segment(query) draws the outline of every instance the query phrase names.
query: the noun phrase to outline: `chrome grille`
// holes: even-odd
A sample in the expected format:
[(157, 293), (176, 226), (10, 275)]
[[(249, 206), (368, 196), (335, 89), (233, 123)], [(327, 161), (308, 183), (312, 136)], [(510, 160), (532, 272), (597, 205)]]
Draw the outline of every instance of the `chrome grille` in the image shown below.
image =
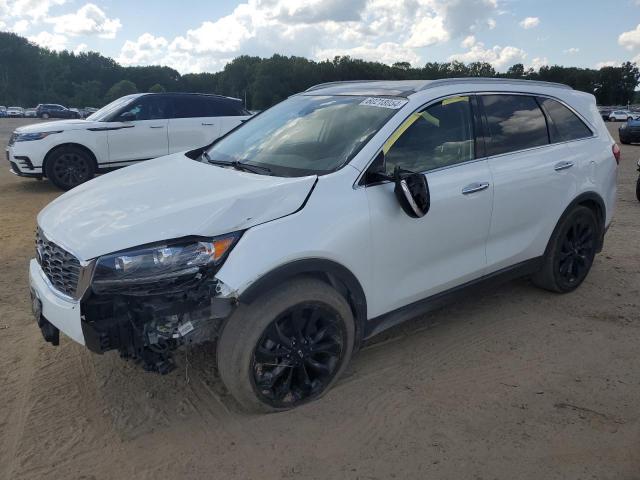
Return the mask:
[(45, 274), (55, 289), (70, 297), (75, 298), (77, 293), (79, 280), (82, 272), (82, 267), (79, 261), (76, 257), (45, 237), (39, 227), (36, 232), (36, 254), (37, 260)]

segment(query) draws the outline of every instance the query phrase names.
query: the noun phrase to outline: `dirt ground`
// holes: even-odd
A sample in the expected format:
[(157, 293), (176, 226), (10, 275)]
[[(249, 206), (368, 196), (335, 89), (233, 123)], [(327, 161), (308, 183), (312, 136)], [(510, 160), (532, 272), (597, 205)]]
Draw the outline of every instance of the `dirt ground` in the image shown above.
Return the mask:
[[(301, 478), (362, 479), (640, 479), (640, 204), (635, 200), (635, 163), (640, 155), (640, 146), (623, 146), (617, 210), (603, 249), (585, 283), (576, 292), (562, 296), (538, 290), (523, 279), (407, 323), (377, 338), (356, 355), (345, 377), (323, 399), (288, 413), (252, 417), (241, 413), (222, 387), (206, 349), (195, 349), (178, 358), (182, 366), (167, 377), (146, 373), (112, 353), (98, 357), (64, 337), (58, 349), (44, 342), (30, 312), (27, 265), (32, 254), (36, 213), (60, 193), (51, 184), (12, 176), (5, 161), (0, 170), (0, 479), (147, 479), (170, 478), (278, 479)], [(0, 119), (0, 147), (5, 145), (14, 127), (30, 121)], [(617, 124), (608, 124), (617, 139)]]

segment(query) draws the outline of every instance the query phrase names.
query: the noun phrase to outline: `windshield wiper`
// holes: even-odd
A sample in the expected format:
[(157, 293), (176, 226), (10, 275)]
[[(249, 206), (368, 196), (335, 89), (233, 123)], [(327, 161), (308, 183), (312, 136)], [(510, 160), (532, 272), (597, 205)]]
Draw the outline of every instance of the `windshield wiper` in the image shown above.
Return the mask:
[(261, 166), (253, 165), (241, 162), (238, 160), (228, 161), (224, 161), (213, 159), (210, 157), (207, 151), (203, 151), (203, 156), (209, 164), (224, 166), (231, 166), (231, 167), (241, 171), (247, 171), (252, 173), (261, 174), (272, 175), (272, 172), (269, 168)]

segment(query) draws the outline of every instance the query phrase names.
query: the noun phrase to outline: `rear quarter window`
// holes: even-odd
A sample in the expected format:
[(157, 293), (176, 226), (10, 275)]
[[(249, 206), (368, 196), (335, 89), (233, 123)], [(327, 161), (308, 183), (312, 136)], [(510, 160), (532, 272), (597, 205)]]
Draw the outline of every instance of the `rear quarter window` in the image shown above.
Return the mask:
[(217, 98), (213, 97), (208, 99), (210, 116), (246, 116), (250, 114), (244, 107), (240, 101), (230, 100), (231, 99)]
[(549, 138), (545, 118), (535, 98), (531, 96), (521, 95), (482, 95), (481, 98), (487, 120), (490, 137), (487, 147), (488, 155), (497, 155), (549, 144)]
[(549, 129), (550, 139), (552, 143), (574, 140), (589, 137), (594, 134), (581, 119), (568, 108), (559, 102), (555, 100), (547, 98), (537, 98), (550, 120)]

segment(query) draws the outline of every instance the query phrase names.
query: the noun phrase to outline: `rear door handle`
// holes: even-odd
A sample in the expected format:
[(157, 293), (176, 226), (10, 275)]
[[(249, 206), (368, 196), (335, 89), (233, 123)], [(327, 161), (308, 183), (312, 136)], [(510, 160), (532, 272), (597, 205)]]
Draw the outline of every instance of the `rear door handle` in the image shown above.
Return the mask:
[(201, 123), (202, 126), (214, 126), (214, 124), (212, 123)]
[(156, 129), (160, 128), (164, 128), (164, 126), (163, 125), (160, 125), (156, 126), (151, 126), (148, 128)]
[(570, 161), (560, 161), (562, 162), (558, 162), (554, 167), (554, 170), (557, 171), (565, 170), (574, 166), (574, 163)]
[(490, 186), (488, 182), (475, 182), (465, 186), (462, 190), (462, 194), (467, 195), (472, 193), (481, 191), (486, 189)]

